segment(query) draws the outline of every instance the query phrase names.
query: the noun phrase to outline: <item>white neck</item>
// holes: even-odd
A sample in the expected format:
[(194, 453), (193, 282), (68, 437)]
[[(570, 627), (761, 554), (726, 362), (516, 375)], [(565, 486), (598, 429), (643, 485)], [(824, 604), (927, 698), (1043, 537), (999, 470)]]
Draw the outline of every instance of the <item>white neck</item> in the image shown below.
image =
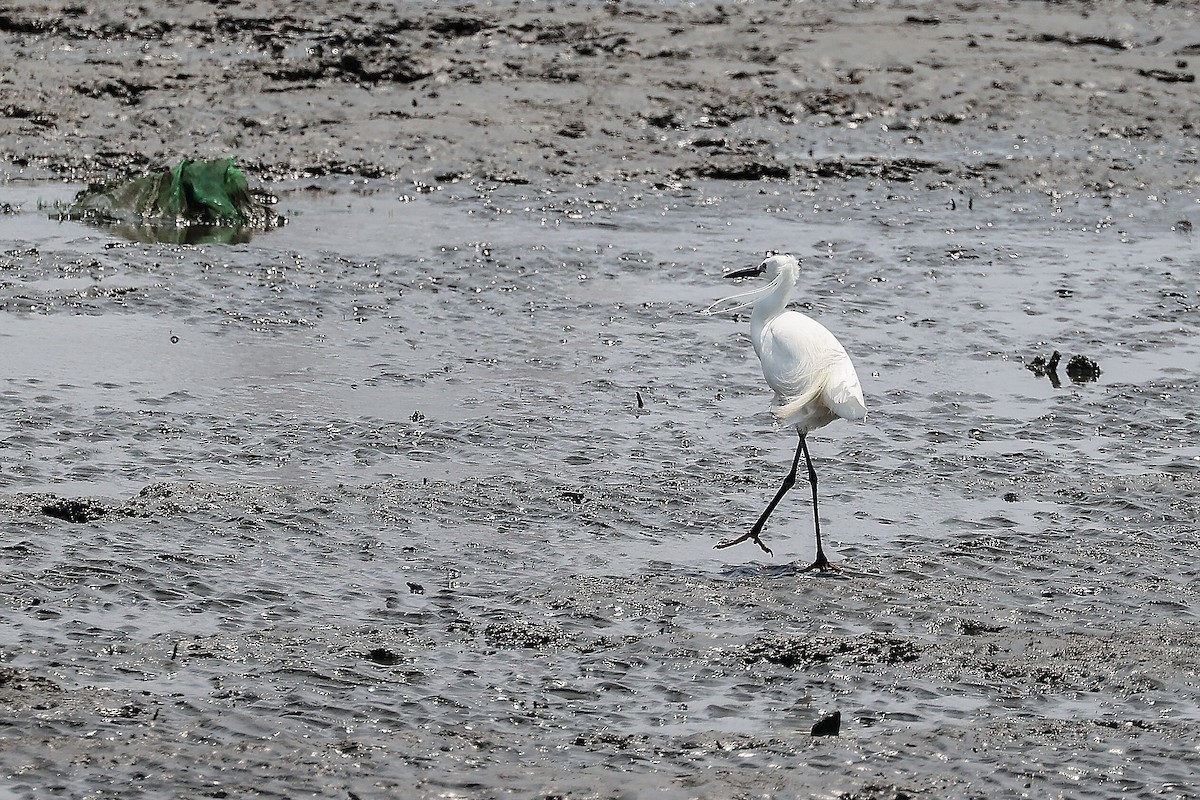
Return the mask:
[(784, 311), (787, 305), (797, 280), (796, 270), (784, 269), (769, 286), (767, 292), (755, 302), (751, 318), (751, 325), (753, 330), (760, 330), (770, 320)]

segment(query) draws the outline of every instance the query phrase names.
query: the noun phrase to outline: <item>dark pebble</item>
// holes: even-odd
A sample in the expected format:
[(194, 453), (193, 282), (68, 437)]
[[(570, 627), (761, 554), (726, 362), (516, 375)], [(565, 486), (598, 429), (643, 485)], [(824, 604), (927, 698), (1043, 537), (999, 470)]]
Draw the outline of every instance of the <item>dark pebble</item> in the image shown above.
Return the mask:
[(839, 735), (840, 731), (841, 717), (840, 711), (835, 711), (818, 720), (812, 727), (811, 732), (811, 736), (834, 736)]

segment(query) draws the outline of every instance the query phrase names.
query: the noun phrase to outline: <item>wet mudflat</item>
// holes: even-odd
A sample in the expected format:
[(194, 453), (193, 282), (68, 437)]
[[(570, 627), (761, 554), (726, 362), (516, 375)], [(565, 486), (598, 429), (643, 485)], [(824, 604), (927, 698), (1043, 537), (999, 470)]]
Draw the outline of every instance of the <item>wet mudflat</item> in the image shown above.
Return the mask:
[[(123, 16), (120, 9), (0, 16), (5, 45), (27, 55), (69, 53), (11, 78), (18, 93), (62, 79), (65, 93), (8, 107), (0, 239), (0, 561), (1, 786), (14, 796), (402, 797), (1190, 797), (1200, 714), (1197, 684), (1198, 327), (1191, 128), (1184, 98), (1190, 11), (1159, 5), (1098, 19), (1069, 6), (1044, 15), (996, 15), (989, 4), (934, 18), (897, 8), (821, 9), (768, 29), (749, 7), (708, 17), (693, 9), (567, 5), (558, 17), (514, 8), (436, 9), (388, 29), (392, 50), (363, 34), (383, 11), (362, 7), (330, 26), (331, 9), (265, 18)], [(220, 66), (263, 77), (241, 100), (252, 112), (236, 143), (269, 176), (289, 225), (237, 245), (152, 245), (46, 215), (80, 185), (48, 182), (168, 157), (136, 119), (173, 102), (182, 141), (206, 141), (210, 82), (182, 80)], [(814, 437), (829, 555), (847, 569), (838, 577), (795, 573), (812, 559), (811, 515), (800, 490), (779, 508), (764, 536), (776, 554), (711, 546), (751, 524), (785, 472), (794, 436), (773, 428), (745, 317), (697, 313), (732, 290), (720, 274), (769, 248), (806, 258), (796, 302), (841, 337), (855, 361), (872, 411), (864, 425), (834, 424)], [(819, 66), (811, 92), (780, 79), (791, 66), (729, 54), (754, 31)], [(474, 139), (469, 100), (512, 82), (542, 99), (499, 103), (503, 124)], [(178, 83), (120, 94), (136, 73), (87, 47), (136, 50)], [(293, 127), (273, 108), (320, 99), (325, 118)], [(659, 112), (613, 113), (644, 75)], [(890, 63), (870, 42), (898, 25), (910, 49)], [(614, 79), (592, 104), (574, 104), (592, 69)], [(879, 104), (895, 80), (911, 100), (901, 120)], [(413, 133), (403, 159), (384, 146), (383, 123)], [(1072, 381), (1064, 366), (1078, 354), (1100, 366), (1095, 380)], [(1026, 366), (1060, 351), (1059, 385)], [(663, 33), (686, 23), (689, 48), (665, 53)], [(69, 76), (99, 64), (124, 82), (83, 82)], [(814, 723), (837, 711), (839, 736), (812, 736)], [(941, 96), (947, 85), (972, 88), (973, 103)], [(426, 44), (389, 62), (410, 34)], [(264, 29), (305, 45), (274, 48)], [(563, 106), (584, 126), (561, 133)], [(1071, 102), (1096, 114), (1081, 127)]]
[[(398, 186), (281, 193), (290, 226), (236, 247), (139, 245), (25, 214), (4, 221), (14, 248), (4, 256), (5, 440), (5, 700), (13, 720), (3, 757), (16, 793), (191, 789), (243, 795), (418, 793), (713, 796), (801, 791), (862, 796), (1047, 791), (1183, 796), (1200, 713), (1194, 680), (1196, 445), (1196, 289), (1185, 273), (1193, 244), (1144, 207), (1078, 202), (1057, 212), (1043, 197), (976, 197), (969, 212), (936, 190), (900, 197), (868, 184), (832, 197), (819, 187), (744, 188), (716, 183), (662, 191), (622, 186), (563, 195), (526, 188), (481, 192), (467, 185), (410, 198)], [(727, 290), (719, 273), (764, 240), (810, 252), (802, 302), (848, 342), (874, 407), (866, 426), (834, 425), (816, 440), (828, 537), (847, 577), (796, 576), (812, 554), (810, 519), (801, 495), (785, 504), (767, 531), (776, 559), (748, 547), (715, 553), (712, 543), (749, 525), (783, 474), (793, 437), (773, 429), (744, 319), (696, 313)], [(1087, 353), (1103, 367), (1100, 381), (1054, 387), (1023, 364), (1048, 349)], [(810, 736), (814, 721), (836, 709), (845, 720), (837, 739)], [(628, 773), (629, 788), (604, 789), (614, 770)]]

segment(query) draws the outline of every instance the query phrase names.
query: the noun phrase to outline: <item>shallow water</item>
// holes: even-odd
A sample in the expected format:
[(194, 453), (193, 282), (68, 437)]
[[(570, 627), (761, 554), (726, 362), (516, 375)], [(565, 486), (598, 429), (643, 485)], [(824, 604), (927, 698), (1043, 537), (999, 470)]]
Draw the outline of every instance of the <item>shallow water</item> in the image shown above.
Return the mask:
[[(334, 181), (275, 186), (288, 226), (236, 246), (139, 245), (35, 210), (75, 188), (42, 182), (4, 186), (20, 213), (0, 216), (0, 343), (7, 367), (0, 383), (5, 580), (1, 687), (13, 721), (2, 759), (14, 795), (195, 791), (243, 796), (768, 796), (895, 797), (900, 790), (943, 796), (1187, 796), (1200, 712), (1196, 660), (1197, 357), (1200, 298), (1190, 196), (1110, 200), (1032, 193), (976, 194), (871, 183), (603, 185), (575, 189), (452, 183), (430, 192), (395, 183)], [(767, 247), (806, 257), (797, 303), (837, 333), (855, 360), (871, 409), (866, 425), (834, 424), (814, 438), (828, 551), (848, 569), (839, 577), (796, 574), (813, 552), (805, 486), (780, 506), (765, 534), (774, 559), (748, 544), (717, 552), (711, 545), (749, 525), (778, 486), (795, 441), (773, 427), (745, 318), (697, 313), (732, 290), (721, 271), (756, 261)], [(1023, 365), (1054, 350), (1096, 360), (1100, 380), (1055, 388)], [(810, 737), (812, 723), (835, 708), (844, 716), (839, 738)], [(95, 519), (71, 524), (45, 510), (90, 510)]]

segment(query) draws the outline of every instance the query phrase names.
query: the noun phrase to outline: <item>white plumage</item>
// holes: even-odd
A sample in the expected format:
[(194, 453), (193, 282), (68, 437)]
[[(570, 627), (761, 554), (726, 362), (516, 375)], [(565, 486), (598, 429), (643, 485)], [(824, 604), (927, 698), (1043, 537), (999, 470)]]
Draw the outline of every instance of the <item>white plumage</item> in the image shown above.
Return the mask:
[(823, 553), (817, 504), (816, 475), (807, 447), (806, 434), (840, 418), (855, 421), (864, 420), (867, 410), (857, 373), (845, 349), (833, 334), (819, 322), (799, 312), (785, 310), (798, 278), (800, 261), (790, 255), (774, 255), (755, 267), (730, 273), (727, 277), (736, 278), (766, 275), (770, 283), (760, 289), (726, 298), (708, 309), (713, 314), (726, 301), (752, 298), (724, 311), (736, 310), (752, 303), (751, 336), (766, 382), (776, 395), (773, 410), (781, 425), (797, 428), (800, 439), (792, 469), (776, 496), (748, 534), (719, 544), (718, 549), (752, 538), (765, 552), (771, 552), (758, 537), (770, 514), (795, 481), (801, 455), (805, 457), (812, 489), (818, 555), (808, 569), (833, 567)]

